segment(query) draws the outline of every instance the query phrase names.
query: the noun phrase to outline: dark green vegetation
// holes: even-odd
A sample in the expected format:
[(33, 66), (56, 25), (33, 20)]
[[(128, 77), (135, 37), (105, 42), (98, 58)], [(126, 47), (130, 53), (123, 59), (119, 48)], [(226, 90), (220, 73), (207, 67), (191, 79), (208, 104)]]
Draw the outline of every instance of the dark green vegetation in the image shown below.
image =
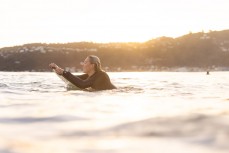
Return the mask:
[(104, 68), (108, 71), (113, 71), (128, 70), (126, 71), (161, 70), (166, 68), (183, 67), (191, 68), (190, 67), (206, 68), (219, 67), (229, 67), (229, 30), (222, 31), (211, 31), (208, 33), (198, 32), (200, 33), (191, 33), (178, 38), (161, 37), (142, 43), (104, 43), (82, 42), (59, 44), (43, 44), (39, 43), (31, 44), (26, 44), (22, 46), (6, 47), (0, 49), (0, 71), (50, 71), (48, 64), (53, 61), (62, 67), (67, 67), (73, 71), (76, 71), (81, 68), (79, 63), (84, 60), (85, 57), (91, 54), (98, 55), (101, 59), (103, 68)]

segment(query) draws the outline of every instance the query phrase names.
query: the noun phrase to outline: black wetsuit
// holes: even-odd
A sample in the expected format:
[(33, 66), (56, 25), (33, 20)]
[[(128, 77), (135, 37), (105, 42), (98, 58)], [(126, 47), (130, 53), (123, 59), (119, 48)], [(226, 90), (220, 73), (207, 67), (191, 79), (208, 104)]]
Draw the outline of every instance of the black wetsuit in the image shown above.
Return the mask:
[(102, 71), (95, 72), (92, 76), (89, 77), (88, 74), (84, 74), (79, 76), (75, 76), (69, 72), (65, 71), (63, 73), (63, 77), (65, 78), (73, 84), (78, 87), (82, 89), (85, 89), (90, 87), (94, 90), (103, 90), (114, 89), (116, 88), (111, 82), (109, 77), (106, 72)]

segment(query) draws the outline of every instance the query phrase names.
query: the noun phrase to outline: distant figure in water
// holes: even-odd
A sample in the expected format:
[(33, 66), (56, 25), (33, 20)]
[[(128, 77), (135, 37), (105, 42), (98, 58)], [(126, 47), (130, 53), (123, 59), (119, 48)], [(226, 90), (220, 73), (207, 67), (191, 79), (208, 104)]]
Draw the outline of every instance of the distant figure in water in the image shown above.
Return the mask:
[(84, 60), (85, 61), (80, 63), (83, 67), (83, 71), (85, 74), (77, 76), (75, 76), (69, 72), (59, 67), (54, 63), (52, 63), (48, 66), (53, 69), (54, 69), (57, 74), (61, 75), (70, 82), (76, 86), (82, 89), (97, 90), (95, 91), (102, 90), (116, 89), (116, 87), (112, 84), (108, 75), (105, 71), (102, 70), (101, 65), (100, 59), (97, 56), (91, 55)]
[(210, 73), (208, 70), (206, 74), (209, 75)]

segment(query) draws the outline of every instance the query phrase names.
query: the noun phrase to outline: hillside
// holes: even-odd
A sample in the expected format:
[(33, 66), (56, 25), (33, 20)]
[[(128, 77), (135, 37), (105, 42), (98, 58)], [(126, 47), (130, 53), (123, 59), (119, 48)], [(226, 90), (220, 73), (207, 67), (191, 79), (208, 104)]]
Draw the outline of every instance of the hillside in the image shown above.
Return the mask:
[(181, 67), (193, 68), (193, 67), (205, 69), (220, 67), (227, 69), (229, 68), (229, 30), (222, 31), (211, 31), (208, 33), (198, 32), (200, 33), (191, 33), (178, 38), (162, 37), (155, 39), (153, 39), (143, 43), (104, 43), (82, 42), (59, 44), (45, 44), (39, 43), (31, 44), (27, 44), (20, 46), (0, 48), (0, 71), (50, 71), (47, 65), (51, 62), (55, 62), (62, 67), (66, 67), (72, 71), (79, 71), (82, 67), (78, 64), (88, 55), (93, 54), (99, 56), (101, 59), (103, 68), (108, 71), (136, 71), (153, 70), (151, 71), (163, 70)]

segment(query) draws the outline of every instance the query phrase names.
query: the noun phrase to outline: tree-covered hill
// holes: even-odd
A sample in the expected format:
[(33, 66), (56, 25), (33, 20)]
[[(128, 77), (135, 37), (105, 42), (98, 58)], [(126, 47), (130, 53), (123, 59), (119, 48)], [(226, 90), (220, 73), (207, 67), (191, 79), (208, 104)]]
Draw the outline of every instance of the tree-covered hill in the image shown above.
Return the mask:
[(86, 56), (93, 54), (99, 56), (102, 62), (103, 68), (108, 71), (116, 71), (125, 70), (129, 71), (146, 70), (158, 70), (167, 68), (182, 67), (196, 67), (203, 68), (222, 67), (229, 68), (229, 30), (225, 30), (223, 31), (211, 31), (207, 33), (202, 32), (196, 33), (190, 33), (181, 37), (177, 38), (162, 37), (155, 39), (153, 39), (143, 43), (104, 43), (82, 42), (59, 44), (45, 44), (39, 43), (27, 44), (20, 46), (0, 48), (0, 71), (50, 71), (47, 64), (54, 62), (62, 67), (66, 67), (73, 71), (78, 71), (81, 67), (79, 63), (84, 60)]

